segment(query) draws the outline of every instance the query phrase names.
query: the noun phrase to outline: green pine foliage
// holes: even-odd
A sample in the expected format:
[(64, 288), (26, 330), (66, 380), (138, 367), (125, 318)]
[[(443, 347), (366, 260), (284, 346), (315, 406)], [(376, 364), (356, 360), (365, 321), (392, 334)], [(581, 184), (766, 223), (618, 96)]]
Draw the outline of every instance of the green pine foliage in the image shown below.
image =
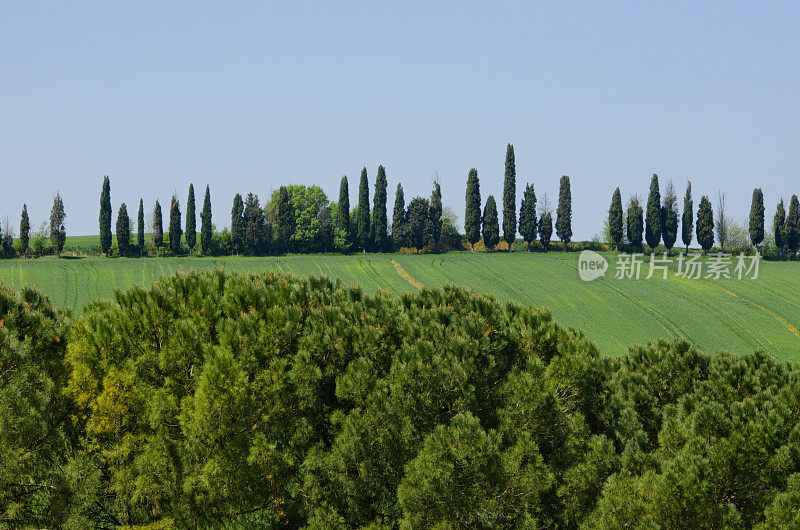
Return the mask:
[(519, 230), (530, 251), (532, 242), (536, 240), (537, 234), (537, 217), (536, 213), (537, 201), (533, 184), (527, 184), (520, 207), (519, 218)]
[(137, 228), (137, 241), (138, 249), (141, 256), (144, 252), (145, 240), (145, 225), (144, 214), (143, 199), (140, 198), (137, 220), (138, 227)]
[(392, 242), (395, 249), (399, 249), (406, 246), (406, 212), (405, 207), (404, 192), (401, 184), (398, 183), (396, 190), (392, 224)]
[(482, 219), (481, 208), (480, 185), (477, 170), (473, 167), (469, 172), (467, 181), (466, 192), (465, 227), (466, 238), (472, 247), (481, 239), (481, 225)]
[(618, 249), (623, 240), (624, 235), (623, 226), (623, 209), (620, 189), (617, 187), (612, 195), (612, 199), (608, 214), (609, 235), (616, 249)]
[(66, 233), (64, 223), (66, 216), (63, 202), (59, 191), (54, 198), (50, 216), (50, 240), (56, 252), (56, 254), (60, 256), (62, 250), (66, 239)]
[(201, 214), (201, 234), (200, 239), (202, 255), (210, 255), (212, 248), (213, 231), (212, 216), (212, 209), (210, 191), (208, 184), (205, 191), (203, 207)]
[(493, 196), (489, 195), (485, 206), (482, 218), (482, 229), (483, 243), (489, 251), (493, 250), (495, 246), (499, 243), (499, 225), (498, 214), (495, 200)]
[(196, 211), (195, 196), (193, 184), (190, 184), (187, 199), (185, 229), (185, 237), (189, 252), (191, 254), (196, 244)]
[(683, 210), (681, 222), (682, 232), (682, 241), (686, 248), (687, 254), (693, 239), (694, 222), (694, 215), (692, 193), (691, 182), (688, 181), (683, 204)]
[(377, 173), (373, 203), (373, 221), (372, 226), (373, 232), (374, 250), (378, 252), (383, 252), (389, 249), (388, 232), (387, 205), (387, 190), (388, 184), (384, 166), (380, 165)]
[(753, 190), (749, 221), (749, 229), (750, 239), (753, 245), (757, 248), (764, 241), (765, 231), (765, 208), (764, 204), (763, 193), (759, 187)]
[(20, 222), (20, 231), (19, 235), (20, 243), (20, 255), (26, 255), (29, 249), (30, 241), (30, 222), (26, 204), (23, 204)]
[(570, 181), (569, 176), (563, 175), (560, 181), (559, 200), (556, 213), (557, 217), (555, 226), (557, 235), (564, 245), (564, 251), (568, 250), (568, 245), (571, 240), (573, 234), (572, 229), (572, 205)]
[(109, 253), (112, 243), (112, 232), (111, 230), (112, 216), (110, 181), (109, 176), (104, 176), (101, 192), (100, 201), (99, 226), (101, 252), (105, 254)]
[(503, 235), (504, 239), (508, 244), (508, 250), (512, 251), (512, 245), (516, 238), (517, 228), (516, 201), (516, 174), (514, 149), (513, 145), (509, 143), (507, 147), (505, 166), (503, 196)]
[(439, 252), (442, 248), (443, 211), (441, 187), (437, 179), (434, 183), (430, 201), (430, 205), (429, 212), (431, 237), (434, 251)]
[(643, 210), (640, 204), (638, 196), (635, 196), (630, 199), (627, 210), (627, 239), (634, 249), (642, 249), (644, 224), (643, 215)]
[(123, 202), (120, 206), (118, 211), (116, 225), (117, 246), (120, 256), (127, 256), (129, 251), (131, 230), (130, 229), (130, 219), (127, 210), (127, 205)]
[(800, 242), (800, 204), (797, 195), (792, 195), (789, 208), (788, 214), (786, 218), (786, 248), (789, 253), (789, 258), (793, 259), (797, 253)]
[(778, 249), (779, 254), (783, 255), (786, 250), (786, 213), (783, 199), (781, 198), (777, 206), (773, 222), (773, 230), (776, 248)]
[(653, 174), (651, 181), (646, 210), (645, 237), (647, 244), (651, 249), (655, 249), (659, 244), (662, 238), (662, 230), (661, 221), (662, 217), (661, 206), (661, 198), (659, 188), (658, 176)]
[(696, 229), (698, 242), (705, 253), (714, 245), (714, 227), (713, 210), (710, 202), (707, 196), (702, 195), (697, 215), (697, 224)]
[(371, 250), (372, 243), (370, 237), (371, 234), (370, 223), (369, 187), (366, 166), (362, 170), (360, 179), (358, 205), (357, 220), (357, 228), (356, 235), (358, 248), (364, 252)]
[(553, 229), (553, 224), (551, 212), (544, 212), (541, 216), (539, 223), (539, 233), (540, 241), (545, 251), (549, 250)]
[(244, 202), (240, 194), (237, 193), (234, 197), (231, 213), (231, 243), (234, 253), (239, 254), (244, 253), (246, 249), (244, 245), (245, 228), (244, 215)]

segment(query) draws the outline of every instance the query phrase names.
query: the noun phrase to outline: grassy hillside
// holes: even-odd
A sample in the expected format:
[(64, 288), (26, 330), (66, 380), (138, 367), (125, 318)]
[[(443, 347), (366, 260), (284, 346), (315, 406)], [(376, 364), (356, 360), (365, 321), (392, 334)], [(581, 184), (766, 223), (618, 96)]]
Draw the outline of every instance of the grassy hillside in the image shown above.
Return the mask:
[(115, 289), (150, 284), (163, 275), (181, 270), (221, 267), (234, 271), (280, 270), (300, 274), (327, 274), (370, 291), (382, 289), (394, 293), (416, 289), (395, 267), (393, 260), (414, 280), (424, 285), (442, 285), (452, 282), (468, 286), (501, 299), (548, 307), (558, 322), (584, 330), (606, 355), (621, 355), (632, 343), (645, 343), (658, 338), (686, 337), (708, 351), (722, 349), (742, 353), (761, 347), (780, 359), (800, 359), (800, 337), (792, 330), (800, 327), (800, 291), (797, 287), (800, 264), (784, 262), (763, 262), (759, 280), (719, 280), (712, 283), (670, 276), (668, 280), (617, 280), (613, 278), (613, 255), (608, 255), (612, 268), (604, 278), (585, 284), (577, 276), (577, 254), (504, 253), (490, 254), (449, 253), (442, 255), (319, 255), (258, 258), (226, 257), (222, 258), (66, 259), (10, 260), (0, 261), (0, 282), (14, 288), (33, 284), (50, 297), (55, 304), (79, 311), (90, 299), (112, 296)]

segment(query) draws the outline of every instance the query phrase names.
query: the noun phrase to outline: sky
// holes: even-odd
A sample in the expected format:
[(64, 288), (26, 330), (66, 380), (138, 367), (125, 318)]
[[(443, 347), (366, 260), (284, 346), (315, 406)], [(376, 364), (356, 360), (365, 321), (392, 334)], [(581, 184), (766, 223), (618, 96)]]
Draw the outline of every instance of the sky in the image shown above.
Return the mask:
[(156, 198), (166, 203), (174, 191), (184, 204), (189, 183), (194, 183), (200, 209), (204, 187), (210, 185), (216, 226), (229, 225), (233, 194), (254, 192), (264, 199), (282, 184), (317, 184), (335, 201), (342, 174), (350, 179), (351, 205), (356, 203), (360, 169), (366, 165), (372, 186), (379, 163), (387, 168), (390, 216), (397, 182), (402, 183), (407, 201), (415, 195), (429, 196), (435, 174), (442, 184), (443, 200), (463, 220), (468, 169), (478, 168), (483, 201), (491, 193), (501, 205), (506, 144), (514, 144), (517, 164), (517, 204), (528, 181), (555, 206), (560, 175), (571, 177), (574, 240), (586, 240), (600, 232), (615, 187), (620, 186), (624, 200), (634, 193), (646, 198), (651, 175), (657, 172), (663, 188), (672, 179), (679, 197), (691, 179), (697, 207), (701, 195), (725, 193), (728, 212), (740, 224), (747, 220), (753, 187), (762, 187), (770, 220), (779, 197), (800, 193), (800, 2), (152, 2), (20, 2), (0, 1), (0, 225), (9, 220), (18, 231), (20, 208), (26, 202), (34, 226), (47, 219), (55, 192), (61, 191), (66, 210), (68, 235), (97, 234), (102, 175), (110, 175), (114, 213), (123, 201), (133, 215), (141, 196), (149, 213)]

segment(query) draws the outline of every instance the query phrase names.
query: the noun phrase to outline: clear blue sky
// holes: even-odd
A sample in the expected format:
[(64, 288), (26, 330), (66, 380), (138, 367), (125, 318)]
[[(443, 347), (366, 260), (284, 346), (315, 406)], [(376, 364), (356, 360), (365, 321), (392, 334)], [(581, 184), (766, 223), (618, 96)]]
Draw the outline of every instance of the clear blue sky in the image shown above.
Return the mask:
[(8, 216), (17, 230), (23, 201), (36, 225), (47, 217), (57, 188), (64, 195), (68, 234), (96, 234), (101, 176), (111, 175), (113, 212), (124, 200), (133, 214), (141, 195), (149, 212), (156, 197), (165, 202), (175, 189), (184, 204), (189, 181), (195, 184), (199, 202), (206, 183), (211, 185), (216, 225), (228, 225), (232, 195), (252, 191), (263, 198), (283, 183), (319, 184), (335, 201), (341, 174), (348, 174), (354, 204), (360, 167), (367, 166), (372, 184), (379, 163), (388, 168), (390, 213), (396, 184), (402, 181), (406, 196), (429, 195), (434, 171), (440, 176), (445, 201), (463, 221), (465, 182), (469, 168), (478, 168), (483, 199), (492, 192), (500, 204), (506, 143), (512, 142), (516, 149), (518, 200), (527, 181), (556, 201), (559, 176), (568, 173), (572, 182), (575, 239), (587, 239), (600, 230), (614, 188), (620, 184), (624, 198), (635, 192), (645, 196), (652, 172), (674, 181), (680, 197), (688, 177), (692, 180), (697, 204), (700, 195), (726, 191), (729, 210), (739, 222), (746, 220), (753, 186), (763, 187), (770, 220), (778, 198), (800, 192), (800, 4), (793, 2), (540, 2), (314, 2), (3, 2), (0, 8), (0, 221)]

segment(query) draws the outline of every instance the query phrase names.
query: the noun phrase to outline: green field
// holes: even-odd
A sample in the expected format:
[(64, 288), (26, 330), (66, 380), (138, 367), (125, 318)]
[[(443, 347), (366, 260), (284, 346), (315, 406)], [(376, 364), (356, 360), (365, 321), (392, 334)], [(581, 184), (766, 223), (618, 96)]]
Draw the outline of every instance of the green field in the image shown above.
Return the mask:
[(800, 337), (789, 328), (800, 329), (800, 263), (762, 262), (758, 280), (718, 280), (713, 285), (703, 281), (670, 277), (666, 280), (617, 280), (613, 278), (614, 254), (606, 255), (612, 268), (605, 277), (589, 283), (582, 282), (577, 275), (578, 254), (550, 253), (474, 254), (458, 252), (440, 255), (365, 254), (361, 255), (305, 255), (257, 258), (234, 257), (214, 258), (104, 258), (12, 260), (0, 261), (0, 283), (13, 288), (30, 284), (43, 291), (57, 304), (79, 312), (87, 301), (100, 297), (112, 297), (114, 290), (135, 285), (150, 285), (160, 276), (182, 270), (219, 267), (238, 272), (278, 270), (300, 274), (327, 274), (370, 291), (385, 290), (395, 294), (416, 288), (398, 274), (391, 260), (398, 262), (407, 273), (424, 285), (462, 284), (504, 300), (516, 300), (525, 304), (548, 307), (560, 323), (584, 330), (606, 355), (620, 355), (632, 344), (680, 336), (690, 339), (706, 351), (725, 350), (742, 353), (761, 347), (780, 359), (800, 359)]

